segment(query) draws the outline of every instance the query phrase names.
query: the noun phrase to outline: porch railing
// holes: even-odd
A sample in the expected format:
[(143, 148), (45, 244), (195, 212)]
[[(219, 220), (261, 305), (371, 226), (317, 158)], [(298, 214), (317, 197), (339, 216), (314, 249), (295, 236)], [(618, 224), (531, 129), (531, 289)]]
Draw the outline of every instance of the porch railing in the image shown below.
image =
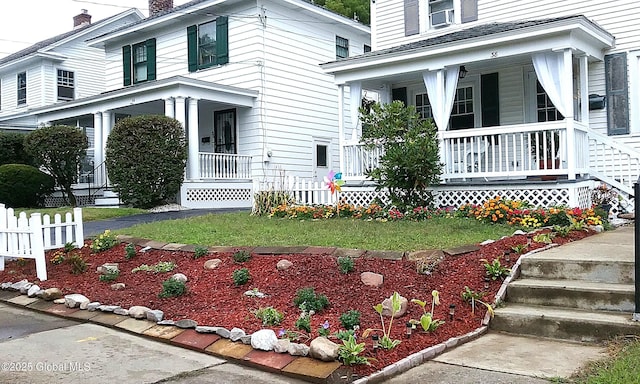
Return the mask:
[(251, 179), (251, 169), (252, 157), (245, 155), (214, 153), (209, 153), (199, 152), (200, 179)]
[(356, 141), (345, 142), (343, 146), (343, 163), (341, 169), (344, 178), (352, 180), (362, 180), (366, 179), (365, 172), (378, 166), (381, 155), (382, 156), (383, 152), (381, 147), (370, 149), (366, 148), (365, 145)]
[(630, 195), (634, 193), (633, 186), (640, 175), (640, 153), (629, 146), (618, 143), (609, 137), (595, 132), (589, 132), (588, 143), (589, 149), (591, 154), (590, 163), (591, 174), (595, 176), (616, 188)]

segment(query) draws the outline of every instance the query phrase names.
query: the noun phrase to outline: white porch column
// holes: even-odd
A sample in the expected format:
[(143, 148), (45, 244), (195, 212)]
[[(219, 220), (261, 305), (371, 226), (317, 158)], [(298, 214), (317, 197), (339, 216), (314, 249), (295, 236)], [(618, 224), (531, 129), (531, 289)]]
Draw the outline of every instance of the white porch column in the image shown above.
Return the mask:
[[(102, 114), (98, 112), (93, 113), (94, 119), (94, 169), (102, 164), (105, 158), (102, 137), (103, 132), (102, 123)], [(97, 172), (98, 173), (94, 173), (94, 184), (101, 185), (103, 181), (101, 173)]]
[(189, 98), (188, 101), (188, 166), (189, 170), (188, 175), (191, 180), (200, 179), (199, 154), (199, 130), (198, 107), (198, 98)]
[(589, 121), (589, 106), (588, 85), (589, 81), (588, 74), (588, 58), (585, 54), (579, 58), (580, 78), (580, 84), (581, 116), (581, 120), (584, 125), (588, 127), (590, 126)]
[(344, 133), (344, 86), (342, 84), (338, 86), (338, 122), (339, 144), (339, 162), (340, 170), (343, 171), (345, 170), (344, 155), (344, 142), (345, 140)]
[(564, 73), (561, 74), (561, 81), (564, 82), (563, 86), (564, 90), (570, 90), (564, 94), (565, 99), (564, 103), (566, 107), (565, 122), (566, 122), (567, 142), (567, 164), (568, 180), (576, 180), (576, 157), (581, 154), (576, 153), (575, 138), (574, 115), (573, 90), (573, 56), (571, 48), (568, 48), (563, 51), (563, 66)]
[[(436, 73), (436, 82), (437, 86), (436, 99), (441, 100), (438, 105), (444, 104), (445, 90), (445, 82), (444, 69), (439, 69)], [(438, 126), (438, 134), (439, 149), (440, 159), (446, 162), (447, 156), (445, 156), (445, 152), (444, 133), (447, 129), (447, 124), (440, 124), (443, 126)], [(444, 172), (440, 176), (441, 183), (445, 183)]]
[[(185, 111), (185, 97), (179, 96), (174, 98), (175, 112), (175, 119), (179, 121), (183, 127), (186, 136), (188, 131), (187, 130)], [(187, 177), (187, 170), (185, 170), (185, 176), (184, 174), (185, 180)]]
[(175, 108), (174, 99), (171, 97), (164, 99), (165, 105), (164, 111), (166, 116), (171, 118), (175, 118)]
[[(103, 161), (106, 160), (106, 148), (107, 140), (112, 128), (113, 122), (113, 113), (110, 111), (103, 111), (102, 114), (102, 145)], [(106, 166), (105, 164), (104, 169), (104, 177), (105, 177), (104, 181), (109, 185), (109, 179)]]

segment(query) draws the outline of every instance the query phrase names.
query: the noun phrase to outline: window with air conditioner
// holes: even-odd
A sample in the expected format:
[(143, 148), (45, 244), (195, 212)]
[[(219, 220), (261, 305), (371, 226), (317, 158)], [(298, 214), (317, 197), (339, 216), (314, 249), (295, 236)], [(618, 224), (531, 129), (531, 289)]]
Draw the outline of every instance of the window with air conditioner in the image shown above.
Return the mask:
[(453, 0), (429, 0), (428, 3), (429, 20), (429, 24), (431, 28), (436, 28), (445, 27), (454, 23), (454, 5)]

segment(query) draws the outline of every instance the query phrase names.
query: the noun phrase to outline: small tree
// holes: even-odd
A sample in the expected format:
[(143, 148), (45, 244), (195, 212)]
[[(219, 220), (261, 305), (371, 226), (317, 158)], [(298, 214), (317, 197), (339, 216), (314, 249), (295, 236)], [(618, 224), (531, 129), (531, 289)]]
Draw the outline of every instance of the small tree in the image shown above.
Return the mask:
[(114, 190), (119, 193), (120, 197), (125, 204), (143, 208), (153, 207), (175, 197), (179, 191), (183, 178), (187, 157), (187, 149), (183, 128), (177, 120), (159, 115), (150, 115), (126, 118), (118, 122), (113, 129), (107, 141), (106, 150), (106, 163), (109, 176), (114, 186)]
[(24, 148), (24, 142), (27, 135), (24, 133), (0, 132), (0, 165), (9, 164), (22, 164), (33, 165), (33, 160), (26, 152)]
[(48, 172), (53, 178), (57, 186), (61, 188), (63, 195), (71, 206), (77, 206), (76, 200), (71, 187), (77, 180), (81, 161), (85, 155), (88, 145), (88, 141), (85, 135), (79, 128), (60, 125), (54, 126), (42, 127), (30, 133), (25, 140), (25, 148), (28, 154), (32, 156), (36, 165)]
[(396, 101), (387, 105), (374, 104), (369, 113), (361, 109), (361, 118), (364, 129), (361, 141), (369, 147), (382, 146), (384, 154), (380, 157), (380, 165), (376, 168), (370, 170), (366, 173), (377, 185), (378, 190), (384, 188), (388, 189), (392, 203), (402, 209), (420, 206), (431, 206), (433, 199), (433, 194), (427, 189), (431, 185), (436, 184), (442, 171), (442, 166), (440, 162), (438, 142), (434, 126), (430, 121), (421, 119), (413, 106), (405, 107), (402, 102)]

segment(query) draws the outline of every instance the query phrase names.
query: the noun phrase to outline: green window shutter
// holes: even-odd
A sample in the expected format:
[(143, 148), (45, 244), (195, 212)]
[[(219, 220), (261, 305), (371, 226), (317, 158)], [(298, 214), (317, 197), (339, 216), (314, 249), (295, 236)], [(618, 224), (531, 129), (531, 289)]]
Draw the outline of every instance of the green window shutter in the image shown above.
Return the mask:
[(146, 41), (147, 63), (147, 81), (151, 81), (156, 79), (156, 38), (151, 38)]
[(404, 0), (404, 16), (405, 36), (408, 36), (417, 34), (420, 32), (419, 15), (419, 0)]
[(221, 16), (216, 19), (216, 64), (220, 65), (225, 64), (229, 62), (228, 45), (228, 17), (224, 16)]
[(188, 68), (189, 72), (193, 72), (197, 71), (198, 67), (198, 47), (197, 28), (196, 24), (191, 26), (187, 27), (188, 56)]
[(629, 107), (628, 88), (627, 65), (627, 55), (624, 51), (623, 53), (610, 54), (605, 56), (606, 101), (608, 130), (608, 135), (621, 135), (629, 133)]
[(122, 47), (123, 65), (123, 73), (124, 83), (123, 81), (124, 86), (128, 86), (132, 84), (131, 61), (131, 45), (127, 45)]

